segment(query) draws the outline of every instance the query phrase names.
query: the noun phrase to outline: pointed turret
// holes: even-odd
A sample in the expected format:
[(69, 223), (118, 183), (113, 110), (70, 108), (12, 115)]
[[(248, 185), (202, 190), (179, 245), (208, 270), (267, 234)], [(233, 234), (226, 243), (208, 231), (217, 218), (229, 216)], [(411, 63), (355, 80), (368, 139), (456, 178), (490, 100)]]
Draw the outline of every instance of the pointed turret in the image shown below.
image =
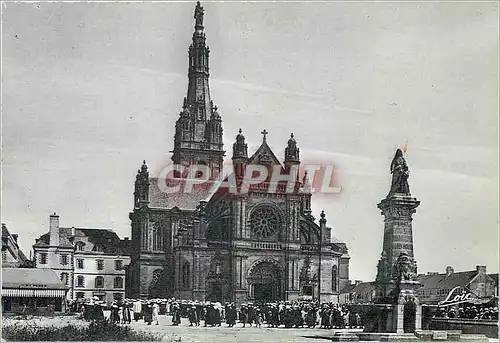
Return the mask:
[(247, 145), (245, 142), (245, 138), (243, 134), (242, 135), (242, 130), (240, 127), (238, 135), (236, 137), (236, 141), (233, 145), (233, 158), (232, 156), (233, 161), (242, 159), (245, 160), (248, 158), (247, 151)]
[(138, 172), (136, 177), (135, 186), (134, 197), (135, 207), (139, 207), (143, 205), (149, 203), (149, 185), (150, 185), (148, 168), (145, 159), (142, 165)]
[(247, 144), (245, 142), (245, 138), (242, 132), (241, 127), (237, 136), (236, 137), (236, 141), (233, 145), (233, 155), (232, 157), (235, 174), (238, 177), (242, 177), (248, 160)]
[(284, 159), (285, 170), (290, 171), (291, 168), (300, 164), (299, 152), (299, 148), (297, 147), (297, 143), (294, 137), (294, 133), (291, 133), (290, 138), (288, 141), (287, 146), (285, 149), (285, 161)]

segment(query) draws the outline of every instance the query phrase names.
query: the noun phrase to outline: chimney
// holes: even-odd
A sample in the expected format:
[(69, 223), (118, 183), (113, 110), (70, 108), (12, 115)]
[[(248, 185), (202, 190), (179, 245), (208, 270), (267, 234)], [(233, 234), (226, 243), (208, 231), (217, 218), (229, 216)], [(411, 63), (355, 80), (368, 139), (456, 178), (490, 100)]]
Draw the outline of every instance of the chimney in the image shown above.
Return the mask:
[(59, 246), (59, 216), (55, 213), (54, 213), (50, 215), (49, 229), (50, 237), (50, 241), (49, 245), (52, 247), (56, 247)]
[(355, 284), (356, 286), (360, 284), (361, 283), (363, 282), (360, 280), (355, 280)]
[(12, 234), (13, 239), (17, 244), (18, 240), (18, 234)]
[(478, 265), (477, 267), (476, 265), (476, 270), (478, 273), (482, 273), (486, 274), (486, 266)]
[(129, 239), (129, 237), (124, 237), (124, 241), (128, 241)]
[(454, 271), (453, 267), (449, 266), (446, 267), (446, 272), (447, 276), (449, 276), (453, 274), (454, 272)]
[(437, 275), (440, 273), (436, 272), (428, 272), (427, 275)]

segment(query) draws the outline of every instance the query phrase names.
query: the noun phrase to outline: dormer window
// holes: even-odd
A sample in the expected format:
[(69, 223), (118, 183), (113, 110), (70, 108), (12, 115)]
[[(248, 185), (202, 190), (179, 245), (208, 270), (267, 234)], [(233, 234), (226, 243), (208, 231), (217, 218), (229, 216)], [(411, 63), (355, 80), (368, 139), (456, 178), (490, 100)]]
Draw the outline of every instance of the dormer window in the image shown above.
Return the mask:
[(96, 245), (94, 249), (96, 252), (104, 252), (104, 250), (105, 250), (103, 245)]
[(77, 242), (76, 245), (76, 250), (79, 251), (84, 251), (85, 243), (83, 242)]

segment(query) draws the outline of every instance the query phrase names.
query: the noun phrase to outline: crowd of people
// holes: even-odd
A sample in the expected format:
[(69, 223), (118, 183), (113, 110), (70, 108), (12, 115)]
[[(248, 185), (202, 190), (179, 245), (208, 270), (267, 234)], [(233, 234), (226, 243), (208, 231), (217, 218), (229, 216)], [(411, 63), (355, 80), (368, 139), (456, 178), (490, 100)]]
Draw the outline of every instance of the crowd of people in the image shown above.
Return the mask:
[[(269, 327), (301, 328), (305, 327), (312, 328), (319, 327), (325, 329), (362, 328), (364, 319), (351, 306), (331, 303), (303, 302), (292, 302), (288, 301), (261, 303), (246, 303), (237, 308), (234, 303), (207, 302), (170, 299), (124, 299), (113, 302), (110, 306), (104, 302), (97, 299), (77, 299), (70, 304), (70, 311), (82, 313), (83, 318), (87, 320), (108, 320), (115, 323), (128, 324), (142, 320), (149, 325), (159, 325), (159, 315), (166, 315), (171, 316), (171, 325), (177, 326), (183, 323), (190, 326), (218, 327), (224, 325), (232, 327), (238, 324), (243, 327), (250, 326), (262, 327), (263, 324)], [(498, 308), (468, 304), (461, 307), (450, 307), (434, 308), (431, 312), (423, 316), (441, 318), (458, 318), (478, 320), (498, 320)], [(109, 316), (104, 315), (105, 310), (109, 311)]]
[[(112, 303), (109, 309), (110, 313), (108, 320), (115, 323), (129, 324), (133, 321), (143, 320), (148, 325), (159, 325), (158, 319), (160, 314), (171, 316), (173, 326), (177, 326), (184, 322), (190, 326), (221, 326), (224, 322), (227, 327), (232, 327), (239, 323), (244, 327), (249, 326), (260, 327), (264, 324), (268, 327), (304, 328), (302, 327), (314, 328), (318, 326), (325, 329), (342, 328), (362, 328), (361, 315), (350, 310), (347, 306), (332, 303), (302, 302), (291, 302), (287, 301), (268, 303), (251, 303), (243, 304), (238, 308), (232, 303), (206, 302), (169, 299), (155, 299), (151, 300), (135, 299), (124, 299)], [(78, 299), (70, 304), (71, 311), (82, 313), (84, 320), (104, 320), (104, 310), (108, 308), (107, 304), (96, 299)]]
[(445, 308), (441, 308), (436, 315), (437, 318), (457, 318), (479, 320), (479, 319), (486, 320), (498, 320), (498, 307), (489, 307), (477, 305), (466, 305), (468, 306), (459, 307), (458, 310), (453, 307)]

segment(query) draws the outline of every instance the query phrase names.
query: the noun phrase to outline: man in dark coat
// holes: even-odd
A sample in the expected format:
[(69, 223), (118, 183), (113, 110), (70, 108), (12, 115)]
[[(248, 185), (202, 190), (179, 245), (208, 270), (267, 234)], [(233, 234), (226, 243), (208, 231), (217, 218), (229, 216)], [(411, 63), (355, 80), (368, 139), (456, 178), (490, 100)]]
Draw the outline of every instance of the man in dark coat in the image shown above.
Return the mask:
[(144, 316), (144, 320), (147, 325), (151, 325), (152, 321), (152, 314), (153, 308), (152, 310), (152, 306), (150, 303), (146, 305), (148, 306), (143, 306)]
[(233, 303), (227, 308), (226, 313), (226, 323), (227, 323), (229, 327), (233, 327), (236, 323), (237, 312)]
[(199, 321), (197, 317), (196, 306), (190, 306), (192, 307), (188, 309), (188, 318), (190, 322), (190, 326), (197, 325), (197, 326), (199, 325)]

